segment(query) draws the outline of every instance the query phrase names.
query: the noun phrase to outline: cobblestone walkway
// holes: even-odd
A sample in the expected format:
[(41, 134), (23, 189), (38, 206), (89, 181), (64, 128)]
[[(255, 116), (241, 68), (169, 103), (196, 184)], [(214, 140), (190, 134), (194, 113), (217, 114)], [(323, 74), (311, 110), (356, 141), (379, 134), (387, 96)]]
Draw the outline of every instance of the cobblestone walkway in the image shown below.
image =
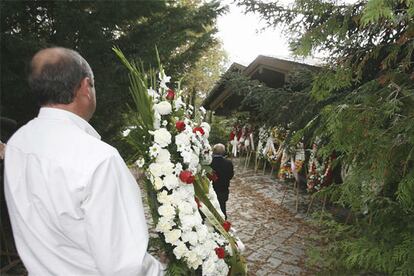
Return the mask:
[[(307, 268), (305, 263), (306, 259), (305, 251), (307, 244), (306, 238), (315, 231), (308, 224), (305, 215), (309, 198), (305, 195), (299, 194), (299, 213), (296, 212), (296, 199), (291, 183), (287, 184), (279, 181), (268, 172), (264, 175), (262, 171), (255, 173), (252, 169), (243, 171), (242, 167), (238, 166), (239, 160), (234, 160), (235, 166), (235, 177), (231, 180), (230, 195), (227, 205), (228, 219), (236, 230), (238, 235), (247, 248), (243, 254), (247, 257), (249, 275), (269, 275), (314, 275), (315, 271)], [(156, 235), (152, 225), (149, 229), (151, 237)], [(148, 208), (146, 208), (147, 222), (151, 221)], [(281, 203), (285, 190), (286, 194), (281, 205)]]
[(291, 187), (291, 183), (287, 184), (280, 182), (273, 176), (268, 175), (263, 175), (262, 171), (256, 173), (252, 170), (242, 171), (242, 168), (236, 165), (236, 174), (231, 182), (229, 202), (227, 202), (228, 218), (237, 230), (239, 236), (246, 246), (245, 255), (248, 261), (249, 275), (314, 275), (315, 271), (306, 268), (305, 261), (306, 238), (314, 231), (308, 224), (304, 217), (309, 200), (306, 195), (299, 195), (299, 213), (296, 215), (296, 198), (293, 190), (288, 188), (282, 205), (281, 203), (286, 186)]

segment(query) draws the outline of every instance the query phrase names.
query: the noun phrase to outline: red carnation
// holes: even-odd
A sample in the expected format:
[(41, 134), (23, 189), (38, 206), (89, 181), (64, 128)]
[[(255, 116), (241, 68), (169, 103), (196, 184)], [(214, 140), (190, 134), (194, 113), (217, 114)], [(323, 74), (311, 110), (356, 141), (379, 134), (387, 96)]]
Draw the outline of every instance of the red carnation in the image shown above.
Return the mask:
[(203, 128), (199, 127), (195, 127), (193, 130), (193, 133), (196, 133), (197, 131), (201, 133), (201, 135), (204, 135), (204, 131)]
[(207, 174), (207, 176), (209, 179), (210, 180), (214, 182), (215, 182), (219, 179), (218, 178), (217, 174), (213, 171), (211, 173)]
[(200, 208), (202, 207), (200, 202), (198, 198), (196, 197), (195, 196), (195, 200), (197, 204), (197, 207)]
[(166, 97), (167, 100), (172, 100), (170, 101), (174, 100), (175, 94), (174, 90), (170, 89), (168, 89)]
[(194, 182), (195, 178), (190, 171), (181, 171), (179, 175), (180, 180), (183, 182), (188, 184), (192, 184)]
[(228, 232), (229, 231), (231, 227), (231, 223), (228, 221), (224, 221), (222, 226), (223, 226), (224, 229)]
[(217, 255), (219, 259), (223, 259), (225, 256), (225, 252), (224, 248), (220, 247), (216, 247), (218, 248), (215, 248), (216, 255)]
[(176, 124), (176, 129), (180, 132), (184, 130), (185, 130), (185, 122), (183, 121), (177, 121)]

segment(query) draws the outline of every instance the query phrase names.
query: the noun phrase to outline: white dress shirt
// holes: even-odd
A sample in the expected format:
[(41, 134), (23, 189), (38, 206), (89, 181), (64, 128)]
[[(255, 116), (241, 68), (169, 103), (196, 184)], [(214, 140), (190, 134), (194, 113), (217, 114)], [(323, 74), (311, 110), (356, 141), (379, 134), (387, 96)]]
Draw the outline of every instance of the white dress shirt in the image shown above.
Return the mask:
[(41, 108), (38, 117), (34, 119), (18, 130), (8, 142), (5, 157), (5, 194), (15, 240), (19, 254), (30, 275), (42, 276), (49, 275), (163, 275), (163, 269), (160, 263), (147, 253), (148, 232), (139, 189), (135, 180), (116, 149), (101, 141), (99, 135), (85, 120), (70, 112), (53, 108)]

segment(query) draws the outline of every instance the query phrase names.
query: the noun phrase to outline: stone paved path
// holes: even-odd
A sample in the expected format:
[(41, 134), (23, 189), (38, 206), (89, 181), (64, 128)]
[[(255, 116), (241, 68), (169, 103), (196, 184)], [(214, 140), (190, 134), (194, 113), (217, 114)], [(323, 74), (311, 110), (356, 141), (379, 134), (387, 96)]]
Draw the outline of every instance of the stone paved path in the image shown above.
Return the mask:
[[(228, 218), (237, 230), (239, 236), (246, 246), (245, 255), (248, 261), (249, 275), (314, 275), (315, 271), (306, 268), (305, 261), (306, 257), (305, 250), (307, 243), (306, 239), (314, 230), (308, 224), (304, 217), (309, 200), (306, 195), (299, 195), (299, 214), (295, 212), (296, 205), (295, 196), (291, 183), (286, 184), (277, 180), (274, 176), (270, 176), (268, 171), (265, 176), (261, 171), (256, 173), (252, 170), (243, 171), (241, 167), (237, 166), (238, 160), (235, 160), (236, 166), (236, 174), (231, 182), (229, 202), (227, 202)], [(287, 192), (282, 205), (280, 204), (287, 184), (288, 186)]]
[[(315, 271), (305, 267), (306, 255), (305, 251), (307, 244), (306, 238), (315, 231), (309, 226), (305, 215), (309, 199), (307, 195), (299, 194), (299, 212), (296, 214), (296, 205), (295, 194), (292, 188), (292, 183), (285, 184), (279, 181), (267, 171), (265, 175), (260, 171), (256, 173), (252, 170), (243, 171), (242, 167), (238, 165), (240, 161), (236, 159), (233, 161), (235, 165), (235, 176), (231, 182), (230, 195), (227, 205), (228, 219), (236, 230), (238, 235), (246, 247), (244, 254), (247, 258), (249, 274), (258, 276), (267, 275), (315, 275)], [(149, 225), (150, 235), (155, 235), (153, 227)], [(151, 221), (148, 208), (146, 209), (147, 221)], [(287, 191), (282, 205), (280, 204), (285, 190)]]

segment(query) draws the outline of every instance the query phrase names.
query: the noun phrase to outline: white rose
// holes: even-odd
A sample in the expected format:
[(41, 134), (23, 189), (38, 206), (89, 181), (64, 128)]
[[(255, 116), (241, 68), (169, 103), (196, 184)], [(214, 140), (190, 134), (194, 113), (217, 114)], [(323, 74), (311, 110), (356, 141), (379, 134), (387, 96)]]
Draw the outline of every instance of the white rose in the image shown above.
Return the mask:
[(189, 250), (188, 249), (184, 243), (180, 241), (179, 240), (176, 244), (178, 245), (173, 249), (173, 252), (177, 259), (180, 259), (187, 254), (188, 254)]
[(156, 159), (156, 162), (160, 164), (166, 163), (170, 161), (170, 159), (171, 155), (169, 151), (165, 149), (160, 149)]
[(177, 229), (173, 229), (175, 230), (167, 231), (168, 232), (164, 233), (166, 242), (172, 244), (174, 244), (178, 242), (178, 240), (181, 236), (181, 230)]
[(164, 128), (161, 128), (154, 131), (150, 131), (150, 134), (154, 135), (154, 142), (158, 144), (162, 148), (166, 147), (167, 146), (171, 143), (171, 139), (172, 137), (168, 130)]
[(176, 175), (172, 174), (168, 174), (170, 175), (166, 175), (164, 179), (164, 184), (169, 190), (173, 189), (179, 186), (179, 181)]
[(172, 111), (172, 107), (170, 103), (166, 101), (163, 101), (154, 105), (154, 110), (158, 112), (161, 115), (167, 115), (171, 113)]

